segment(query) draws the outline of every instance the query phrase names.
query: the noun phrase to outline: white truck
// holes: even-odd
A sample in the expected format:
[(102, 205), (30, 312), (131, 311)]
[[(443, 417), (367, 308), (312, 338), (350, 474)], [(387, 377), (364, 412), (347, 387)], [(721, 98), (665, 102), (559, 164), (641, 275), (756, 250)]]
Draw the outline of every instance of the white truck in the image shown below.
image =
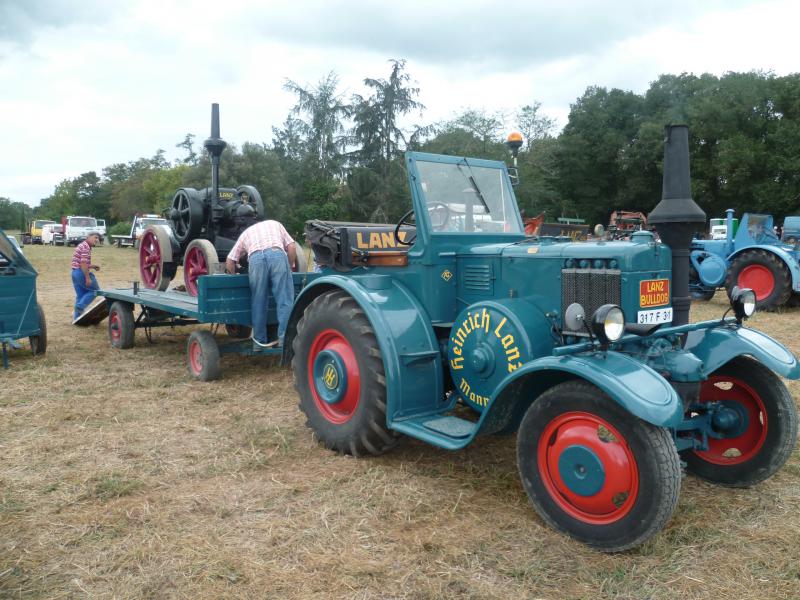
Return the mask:
[(43, 225), (41, 236), (42, 244), (57, 245), (64, 245), (65, 243), (62, 225), (57, 223), (51, 223)]
[[(84, 240), (92, 233), (99, 233), (96, 219), (94, 217), (82, 216), (69, 216), (65, 218), (64, 237), (66, 245), (76, 245)], [(101, 233), (101, 244), (103, 238)]]
[(138, 241), (148, 226), (157, 224), (168, 225), (167, 220), (156, 214), (145, 214), (141, 215), (136, 215), (132, 223), (129, 235), (114, 235), (110, 236), (111, 242), (119, 247), (129, 246), (138, 247)]

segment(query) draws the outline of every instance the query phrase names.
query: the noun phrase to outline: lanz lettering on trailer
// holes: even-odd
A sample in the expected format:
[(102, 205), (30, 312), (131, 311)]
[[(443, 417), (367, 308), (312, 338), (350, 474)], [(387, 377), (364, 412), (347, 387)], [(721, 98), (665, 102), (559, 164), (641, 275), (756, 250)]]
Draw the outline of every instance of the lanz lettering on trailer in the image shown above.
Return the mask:
[(644, 280), (640, 282), (640, 308), (650, 307), (665, 306), (670, 303), (670, 284), (669, 279), (655, 279), (651, 280)]
[[(360, 231), (356, 233), (356, 245), (358, 249), (375, 249), (396, 248), (400, 245), (396, 239), (393, 231), (386, 231), (382, 232), (376, 231), (366, 233)], [(400, 231), (398, 234), (401, 241), (405, 241), (407, 236), (406, 231)]]

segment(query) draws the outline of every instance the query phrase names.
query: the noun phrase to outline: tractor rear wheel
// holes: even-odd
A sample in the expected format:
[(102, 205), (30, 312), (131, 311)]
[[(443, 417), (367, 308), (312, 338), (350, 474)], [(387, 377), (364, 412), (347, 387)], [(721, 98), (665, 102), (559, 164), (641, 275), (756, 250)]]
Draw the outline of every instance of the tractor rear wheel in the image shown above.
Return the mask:
[(177, 264), (173, 258), (173, 252), (169, 230), (163, 225), (152, 225), (147, 227), (141, 238), (139, 246), (139, 255), (140, 273), (144, 287), (161, 291), (166, 290), (177, 270)]
[(131, 304), (125, 302), (115, 301), (111, 306), (109, 310), (108, 321), (108, 328), (110, 344), (113, 348), (124, 349), (128, 349), (134, 347), (135, 333), (135, 324), (133, 314), (133, 308)]
[(374, 331), (364, 312), (347, 292), (333, 291), (319, 296), (308, 306), (298, 325), (294, 340), (292, 365), (295, 385), (300, 397), (299, 407), (307, 415), (307, 424), (326, 447), (339, 452), (356, 456), (367, 454), (378, 455), (392, 448), (397, 443), (397, 434), (387, 427), (386, 380), (383, 361)]
[(184, 254), (184, 262), (183, 271), (186, 290), (191, 296), (198, 296), (198, 285), (197, 281), (200, 276), (207, 275), (217, 274), (222, 272), (217, 252), (214, 246), (210, 241), (203, 239), (194, 239), (187, 247)]
[(191, 376), (202, 381), (211, 381), (219, 378), (220, 372), (220, 356), (218, 344), (211, 333), (205, 330), (196, 331), (191, 334), (187, 343), (187, 366)]
[(728, 270), (725, 285), (730, 298), (734, 287), (753, 289), (756, 296), (757, 306), (760, 310), (772, 310), (786, 304), (792, 292), (791, 278), (789, 270), (782, 260), (774, 254), (764, 250), (757, 249), (747, 251), (736, 257)]
[(617, 552), (639, 545), (654, 535), (667, 523), (677, 504), (681, 479), (679, 459), (673, 440), (668, 430), (647, 423), (633, 416), (596, 387), (584, 381), (571, 381), (554, 386), (540, 396), (527, 411), (518, 432), (517, 445), (518, 465), (523, 485), (537, 512), (553, 527), (589, 545), (604, 551)]
[(39, 335), (29, 337), (32, 353), (35, 355), (45, 354), (47, 347), (47, 326), (44, 312), (41, 304), (37, 304), (37, 311), (39, 319), (41, 331)]
[(700, 403), (720, 403), (727, 409), (740, 416), (726, 430), (715, 430), (715, 436), (708, 439), (709, 448), (705, 451), (689, 450), (681, 454), (687, 464), (687, 469), (702, 478), (723, 485), (734, 487), (745, 487), (761, 482), (775, 473), (787, 461), (795, 446), (797, 435), (797, 417), (795, 405), (785, 385), (770, 369), (753, 359), (745, 357), (737, 357), (713, 373), (701, 386)]

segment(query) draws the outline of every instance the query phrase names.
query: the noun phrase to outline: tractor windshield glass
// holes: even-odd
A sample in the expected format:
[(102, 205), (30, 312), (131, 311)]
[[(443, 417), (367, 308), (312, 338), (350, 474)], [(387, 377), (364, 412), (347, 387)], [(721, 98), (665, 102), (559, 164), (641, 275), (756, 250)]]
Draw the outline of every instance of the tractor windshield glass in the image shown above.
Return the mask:
[(84, 217), (79, 217), (75, 218), (69, 218), (69, 225), (73, 227), (96, 227), (96, 222), (94, 218)]
[(433, 232), (521, 233), (522, 229), (515, 201), (504, 170), (498, 168), (472, 165), (466, 158), (457, 163), (417, 161), (421, 186)]

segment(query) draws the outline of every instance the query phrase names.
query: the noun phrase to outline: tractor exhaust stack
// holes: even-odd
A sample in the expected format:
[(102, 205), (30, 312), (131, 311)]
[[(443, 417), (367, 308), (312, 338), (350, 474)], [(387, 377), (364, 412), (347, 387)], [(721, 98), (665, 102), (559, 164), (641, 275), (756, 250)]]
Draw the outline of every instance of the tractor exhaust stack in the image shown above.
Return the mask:
[(212, 203), (217, 204), (219, 200), (219, 168), (220, 156), (227, 144), (220, 138), (219, 103), (212, 103), (211, 126), (211, 133), (210, 138), (205, 140), (204, 145), (211, 158), (212, 172)]
[(692, 200), (689, 160), (688, 127), (684, 125), (665, 126), (665, 149), (663, 173), (662, 199), (648, 217), (648, 222), (654, 225), (661, 241), (671, 248), (672, 258), (672, 284), (673, 326), (688, 324), (691, 299), (689, 292), (690, 245), (694, 232), (702, 227), (706, 221), (705, 212)]

